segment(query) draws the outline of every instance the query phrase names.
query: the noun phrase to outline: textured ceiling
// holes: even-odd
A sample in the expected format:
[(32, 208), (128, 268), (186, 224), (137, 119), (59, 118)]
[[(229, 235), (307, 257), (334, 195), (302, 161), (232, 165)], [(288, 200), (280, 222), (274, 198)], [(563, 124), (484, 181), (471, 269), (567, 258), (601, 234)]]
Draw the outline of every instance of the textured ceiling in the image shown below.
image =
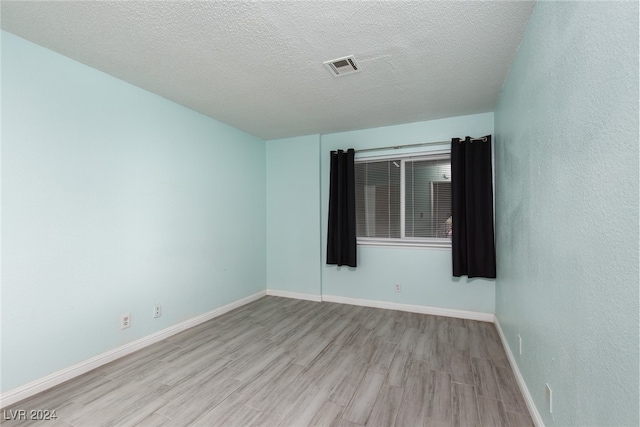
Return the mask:
[[(3, 29), (266, 140), (290, 136), (358, 129), (492, 111), (533, 8), (534, 2), (445, 2), (427, 1), (405, 2), (344, 1), (274, 2), (189, 2), (127, 1), (105, 2), (2, 1), (0, 5)], [(323, 61), (354, 54), (363, 72), (336, 78), (323, 66)]]

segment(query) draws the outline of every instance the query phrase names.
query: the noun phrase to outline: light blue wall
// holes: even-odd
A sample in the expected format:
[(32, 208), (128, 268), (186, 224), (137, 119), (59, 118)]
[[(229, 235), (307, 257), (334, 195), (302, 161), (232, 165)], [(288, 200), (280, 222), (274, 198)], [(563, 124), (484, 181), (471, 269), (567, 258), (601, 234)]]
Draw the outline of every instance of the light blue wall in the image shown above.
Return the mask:
[(320, 162), (319, 158), (320, 140), (319, 134), (285, 139), (266, 141), (267, 169), (267, 288), (283, 291), (301, 293), (319, 296), (321, 292), (320, 284), (320, 256), (321, 252), (320, 231)]
[[(638, 126), (638, 2), (538, 2), (531, 18), (496, 109), (496, 224), (498, 259), (496, 313), (545, 425), (572, 426), (639, 425), (638, 404), (639, 317), (638, 270), (639, 143)], [(545, 382), (554, 390), (553, 414), (548, 413), (545, 400)], [(522, 336), (523, 355), (517, 355), (517, 334)]]
[[(451, 272), (451, 249), (437, 249), (358, 246), (358, 265), (357, 269), (326, 265), (326, 251), (322, 251), (322, 293), (327, 295), (410, 304), (489, 313), (494, 313), (495, 293), (493, 280), (453, 278)], [(322, 248), (326, 248), (327, 219), (329, 187), (330, 150), (351, 148), (360, 149), (449, 140), (453, 137), (480, 136), (493, 133), (494, 118), (492, 113), (474, 115), (355, 131), (321, 135), (321, 226)], [(402, 293), (395, 293), (392, 286), (396, 283), (402, 283)]]
[[(8, 390), (190, 318), (263, 290), (266, 282), (265, 149), (263, 141), (5, 32), (2, 32), (2, 391)], [(119, 316), (130, 311), (133, 325), (122, 332), (119, 327)], [(163, 316), (152, 320), (153, 304), (162, 303)]]

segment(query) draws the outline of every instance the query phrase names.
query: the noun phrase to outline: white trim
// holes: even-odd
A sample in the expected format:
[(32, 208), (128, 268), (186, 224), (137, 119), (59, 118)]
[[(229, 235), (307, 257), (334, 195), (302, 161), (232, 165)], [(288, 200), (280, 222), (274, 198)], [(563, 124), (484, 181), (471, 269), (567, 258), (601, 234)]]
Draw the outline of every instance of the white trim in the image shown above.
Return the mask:
[[(451, 239), (441, 238), (423, 238), (407, 237), (406, 225), (406, 162), (417, 162), (427, 160), (447, 160), (450, 166), (451, 160), (451, 153), (450, 146), (448, 149), (404, 154), (396, 154), (388, 156), (365, 157), (361, 158), (356, 157), (355, 163), (365, 165), (365, 174), (369, 171), (366, 168), (369, 163), (377, 163), (386, 161), (388, 169), (393, 159), (400, 161), (400, 165), (393, 161), (395, 165), (400, 167), (399, 203), (400, 213), (399, 217), (400, 221), (400, 237), (396, 238), (366, 237), (357, 237), (357, 245), (396, 246), (440, 248), (451, 249)], [(365, 196), (364, 212), (366, 219), (366, 234), (370, 235), (369, 231), (370, 221), (368, 213), (371, 201), (367, 190), (371, 187), (375, 187), (364, 184)], [(387, 176), (390, 180), (391, 174), (388, 170)], [(433, 198), (433, 188), (431, 188), (431, 197)], [(387, 190), (391, 193), (391, 184)], [(391, 196), (389, 195), (389, 204), (391, 200)], [(362, 207), (358, 210), (362, 211)]]
[(495, 322), (494, 322), (506, 354), (511, 365), (511, 369), (514, 374), (520, 390), (524, 398), (533, 422), (538, 427), (544, 427), (544, 424), (539, 412), (529, 391), (525, 381), (519, 369), (514, 356), (509, 346), (505, 335), (504, 334), (497, 316), (495, 317)]
[(400, 165), (400, 203), (400, 229), (401, 233), (400, 238), (405, 240), (406, 236), (406, 229), (405, 231), (406, 224), (406, 217), (405, 219), (406, 212), (406, 159), (402, 159)]
[(357, 237), (357, 245), (368, 246), (382, 246), (405, 247), (421, 248), (442, 249), (446, 249), (451, 250), (451, 239), (441, 239), (438, 242), (437, 238), (432, 238), (430, 241), (423, 238), (384, 238), (362, 237)]
[(322, 301), (321, 295), (317, 295), (311, 294), (284, 291), (272, 289), (266, 289), (266, 295), (280, 297), (311, 301), (318, 302)]
[(357, 150), (354, 157), (354, 163), (363, 163), (380, 161), (410, 159), (411, 161), (430, 160), (438, 160), (450, 158), (451, 151), (449, 142), (449, 147), (444, 149), (426, 150), (419, 150), (400, 153), (394, 153), (378, 155), (369, 155), (363, 154), (359, 155)]
[(167, 338), (178, 333), (261, 298), (267, 294), (264, 290), (254, 294), (167, 328), (96, 356), (11, 390), (0, 395), (0, 407), (4, 408), (62, 383), (129, 354)]
[(322, 301), (346, 304), (386, 309), (442, 316), (490, 322), (494, 322), (495, 316), (491, 313), (477, 312), (437, 307), (388, 302), (383, 301), (360, 299), (347, 297), (326, 295), (322, 295)]

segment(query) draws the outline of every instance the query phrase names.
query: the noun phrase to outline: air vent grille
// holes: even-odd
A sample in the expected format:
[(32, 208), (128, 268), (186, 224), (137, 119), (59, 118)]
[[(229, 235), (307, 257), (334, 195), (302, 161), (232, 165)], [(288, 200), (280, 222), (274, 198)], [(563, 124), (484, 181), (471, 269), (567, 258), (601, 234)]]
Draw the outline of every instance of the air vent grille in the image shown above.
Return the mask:
[(324, 64), (331, 72), (331, 74), (337, 77), (358, 72), (361, 71), (353, 55), (344, 57), (324, 62)]

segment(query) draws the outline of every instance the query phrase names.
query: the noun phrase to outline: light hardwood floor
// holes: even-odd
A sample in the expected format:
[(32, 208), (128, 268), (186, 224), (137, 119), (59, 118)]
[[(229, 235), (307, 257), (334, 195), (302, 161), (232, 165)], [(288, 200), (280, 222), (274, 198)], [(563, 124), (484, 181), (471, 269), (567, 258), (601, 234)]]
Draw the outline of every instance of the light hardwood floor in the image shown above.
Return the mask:
[[(265, 296), (254, 302), (111, 363), (3, 410), (3, 418), (18, 410), (56, 410), (57, 420), (32, 423), (44, 426), (184, 426), (333, 426), (346, 427), (369, 426), (533, 426), (493, 323), (482, 322), (330, 303), (321, 303)], [(3, 421), (6, 426), (29, 425), (23, 421)]]

